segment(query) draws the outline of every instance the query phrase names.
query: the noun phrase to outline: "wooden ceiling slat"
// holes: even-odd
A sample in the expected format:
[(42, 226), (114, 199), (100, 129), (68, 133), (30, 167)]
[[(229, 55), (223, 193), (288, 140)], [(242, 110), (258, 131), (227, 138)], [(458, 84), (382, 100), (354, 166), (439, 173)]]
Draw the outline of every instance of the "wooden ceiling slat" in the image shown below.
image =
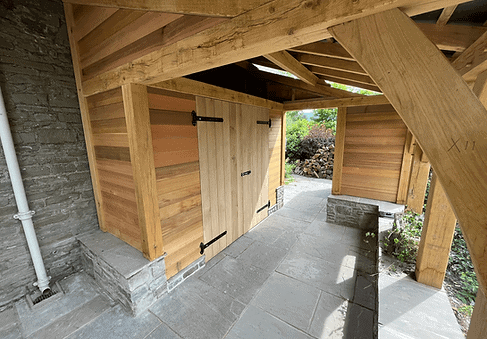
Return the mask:
[(299, 78), (304, 82), (310, 85), (316, 85), (319, 79), (311, 72), (291, 55), (286, 51), (282, 51), (274, 53), (263, 56), (283, 69)]
[(369, 85), (357, 82), (351, 80), (347, 80), (330, 76), (326, 75), (326, 76), (322, 75), (318, 75), (319, 78), (325, 80), (336, 83), (346, 85), (373, 91), (378, 92), (380, 93), (381, 91), (379, 87), (374, 85)]
[(353, 81), (359, 83), (376, 86), (375, 82), (367, 75), (364, 75), (341, 71), (331, 69), (315, 66), (308, 66), (308, 69), (312, 72), (316, 74), (347, 80)]
[(462, 76), (466, 82), (474, 82), (479, 74), (487, 70), (487, 32), (486, 32), (461, 54), (452, 64), (452, 65)]
[(96, 48), (91, 48), (86, 54), (81, 56), (81, 65), (83, 69), (90, 65), (129, 45), (155, 31), (182, 17), (182, 14), (175, 14), (151, 12), (147, 12), (139, 18), (118, 31), (110, 37), (101, 42)]
[(368, 75), (365, 71), (356, 61), (352, 61), (315, 55), (297, 53), (295, 56), (298, 61), (306, 65), (323, 67), (335, 70), (344, 71), (364, 75)]
[(288, 49), (294, 52), (300, 52), (309, 54), (314, 55), (323, 56), (342, 59), (354, 61), (354, 58), (341, 46), (337, 43), (325, 42), (317, 42), (295, 47)]
[(77, 9), (78, 16), (74, 23), (75, 27), (72, 36), (75, 41), (79, 41), (81, 39), (98, 26), (106, 20), (118, 10), (117, 8), (103, 8), (91, 6), (78, 6)]
[(456, 9), (457, 7), (457, 5), (453, 5), (455, 6), (452, 6), (444, 8), (438, 19), (436, 23), (437, 25), (442, 26), (446, 25), (449, 20)]

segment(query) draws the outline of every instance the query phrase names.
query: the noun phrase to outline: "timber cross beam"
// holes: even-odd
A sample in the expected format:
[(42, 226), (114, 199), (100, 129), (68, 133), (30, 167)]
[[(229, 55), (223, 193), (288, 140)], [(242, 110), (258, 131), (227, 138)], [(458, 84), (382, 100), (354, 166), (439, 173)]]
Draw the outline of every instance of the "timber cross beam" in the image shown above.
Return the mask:
[(446, 192), (462, 228), (477, 274), (478, 281), (485, 294), (487, 290), (487, 219), (487, 174), (485, 170), (487, 163), (487, 110), (439, 50), (404, 13), (397, 8), (328, 28), (333, 35), (370, 75), (381, 89), (414, 135), (434, 168)]

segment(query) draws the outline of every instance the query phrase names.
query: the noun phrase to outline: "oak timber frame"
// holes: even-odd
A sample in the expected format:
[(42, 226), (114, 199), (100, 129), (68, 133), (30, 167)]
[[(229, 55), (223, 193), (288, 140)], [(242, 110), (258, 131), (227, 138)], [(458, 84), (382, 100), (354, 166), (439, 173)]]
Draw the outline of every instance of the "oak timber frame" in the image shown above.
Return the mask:
[[(65, 7), (78, 92), (85, 131), (90, 129), (87, 97), (120, 87), (132, 110), (144, 110), (144, 102), (136, 102), (133, 94), (148, 85), (183, 91), (185, 79), (179, 77), (224, 65), (262, 56), (292, 70), (309, 85), (318, 84), (315, 77), (294, 64), (284, 50), (311, 50), (318, 40), (333, 37), (346, 49), (338, 52), (358, 62), (360, 68), (351, 64), (344, 66), (356, 72), (364, 71), (385, 96), (371, 97), (352, 96), (343, 98), (338, 95), (325, 98), (279, 103), (250, 97), (246, 94), (209, 89), (206, 96), (227, 100), (252, 100), (281, 111), (294, 109), (355, 106), (391, 103), (412, 132), (408, 140), (415, 138), (434, 168), (463, 230), (483, 294), (487, 293), (487, 211), (487, 175), (484, 170), (487, 163), (486, 110), (454, 68), (472, 85), (476, 77), (485, 77), (486, 59), (477, 53), (485, 44), (486, 36), (481, 29), (477, 40), (454, 45), (458, 52), (466, 51), (451, 65), (426, 36), (425, 31), (437, 46), (453, 45), (453, 40), (437, 32), (441, 29), (430, 27), (419, 29), (407, 16), (460, 4), (466, 0), (369, 0), (358, 2), (328, 1), (242, 0), (230, 8), (209, 5), (206, 1), (192, 13), (187, 1), (176, 2), (181, 6), (158, 7), (155, 1), (144, 7), (140, 1), (113, 1), (66, 0)], [(73, 3), (106, 6), (107, 17), (115, 7), (226, 17), (221, 23), (88, 79), (83, 79), (78, 47), (73, 36)], [(141, 249), (148, 258), (155, 258), (163, 253), (164, 244), (155, 242), (147, 237)], [(99, 182), (97, 169), (90, 166), (101, 228), (106, 229), (100, 212), (103, 198), (97, 189)], [(148, 145), (137, 144), (138, 126), (145, 123), (143, 119), (127, 120), (135, 129), (131, 131), (130, 147), (141, 150)], [(136, 196), (148, 214), (153, 213), (153, 201), (140, 195)], [(94, 162), (94, 145), (89, 132), (85, 134), (90, 161)], [(134, 168), (134, 178), (153, 175)], [(485, 83), (478, 85), (480, 91), (485, 90)], [(473, 65), (474, 70), (468, 70), (465, 65)], [(207, 11), (219, 7), (218, 11)], [(145, 214), (138, 219), (148, 218)], [(405, 200), (403, 187), (401, 195)], [(460, 142), (465, 149), (458, 147)]]

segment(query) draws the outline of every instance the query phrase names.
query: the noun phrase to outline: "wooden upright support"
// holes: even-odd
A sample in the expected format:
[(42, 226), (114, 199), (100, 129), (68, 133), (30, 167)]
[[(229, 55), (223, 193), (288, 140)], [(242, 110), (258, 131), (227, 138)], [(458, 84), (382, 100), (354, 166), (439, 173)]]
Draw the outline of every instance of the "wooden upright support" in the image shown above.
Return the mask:
[(410, 175), (413, 157), (411, 150), (411, 146), (414, 142), (414, 137), (410, 131), (408, 131), (406, 137), (403, 153), (403, 157), (402, 161), (398, 187), (398, 191), (396, 199), (396, 204), (406, 204), (407, 200)]
[(426, 191), (430, 168), (430, 164), (426, 161), (424, 161), (423, 152), (420, 146), (416, 143), (414, 147), (412, 163), (407, 197), (407, 209), (416, 213), (422, 214), (423, 210), (424, 200)]
[[(467, 339), (482, 339), (487, 337), (487, 302), (486, 297), (483, 291), (479, 288), (476, 298), (475, 305), (468, 332)], [(485, 71), (479, 75), (475, 83), (473, 90), (478, 97), (482, 104), (487, 107), (487, 71)]]
[(332, 34), (359, 63), (379, 86), (418, 141), (436, 172), (440, 180), (458, 219), (476, 270), (478, 282), (485, 294), (487, 290), (487, 201), (487, 151), (487, 111), (469, 87), (434, 44), (424, 35), (414, 22), (398, 9), (394, 9), (355, 20), (329, 28)]
[(141, 230), (142, 240), (142, 251), (145, 257), (150, 260), (154, 260), (164, 254), (161, 224), (156, 184), (156, 179), (151, 130), (148, 99), (147, 89), (145, 85), (131, 84), (122, 86), (123, 99), (127, 128), (130, 149), (130, 153), (138, 214), (139, 226)]
[(481, 289), (479, 289), (477, 294), (476, 299), (475, 305), (471, 320), (467, 336), (467, 339), (483, 339), (487, 337), (487, 301), (485, 296)]
[(335, 144), (334, 165), (333, 171), (332, 190), (332, 194), (341, 194), (342, 173), (345, 138), (346, 118), (347, 107), (339, 107), (337, 115), (336, 136)]
[(436, 174), (433, 174), (424, 222), (416, 262), (416, 278), (418, 282), (441, 289), (447, 266), (452, 242), (456, 223), (456, 218), (443, 188), (437, 178)]

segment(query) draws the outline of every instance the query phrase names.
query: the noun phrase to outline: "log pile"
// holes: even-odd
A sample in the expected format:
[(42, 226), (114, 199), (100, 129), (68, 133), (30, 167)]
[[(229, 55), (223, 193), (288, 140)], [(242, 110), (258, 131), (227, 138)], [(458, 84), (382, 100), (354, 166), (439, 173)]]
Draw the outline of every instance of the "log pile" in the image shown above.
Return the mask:
[(326, 145), (319, 149), (316, 153), (311, 159), (307, 159), (303, 161), (297, 160), (296, 162), (296, 166), (293, 172), (300, 175), (309, 176), (319, 178), (332, 179), (333, 173), (334, 152), (335, 148), (335, 144), (329, 144), (331, 145)]

